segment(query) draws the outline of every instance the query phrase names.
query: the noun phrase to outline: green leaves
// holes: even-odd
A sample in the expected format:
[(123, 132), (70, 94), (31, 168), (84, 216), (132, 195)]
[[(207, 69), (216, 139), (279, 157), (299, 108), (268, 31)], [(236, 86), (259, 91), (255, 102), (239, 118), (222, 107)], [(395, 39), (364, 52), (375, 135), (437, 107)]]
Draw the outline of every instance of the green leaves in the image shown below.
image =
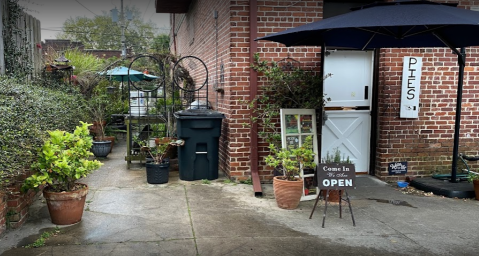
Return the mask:
[(42, 149), (43, 141), (48, 135), (47, 131), (56, 129), (72, 131), (78, 123), (79, 120), (85, 120), (84, 101), (82, 97), (78, 94), (65, 92), (64, 90), (55, 90), (43, 87), (36, 84), (25, 84), (25, 79), (19, 80), (0, 76), (0, 114), (0, 130), (2, 134), (0, 137), (0, 158), (0, 190), (9, 184), (9, 181), (15, 181), (15, 177), (23, 173), (34, 161)]
[[(121, 31), (121, 25), (113, 22), (109, 14), (104, 11), (102, 15), (98, 15), (93, 18), (81, 17), (70, 18), (64, 22), (62, 31), (60, 38), (65, 39), (69, 39), (73, 41), (79, 41), (83, 43), (87, 49), (121, 49), (121, 43), (120, 39)], [(142, 20), (142, 15), (139, 10), (135, 7), (126, 6), (125, 11), (132, 11), (133, 15), (133, 21), (125, 21), (126, 25), (125, 33), (127, 48), (133, 48), (135, 52), (141, 52), (144, 48), (148, 48), (152, 44), (156, 29), (156, 25), (150, 21), (146, 22)]]
[(282, 168), (283, 173), (287, 180), (295, 180), (295, 176), (300, 176), (300, 168), (304, 169), (307, 168), (314, 168), (316, 165), (314, 159), (315, 154), (312, 148), (312, 136), (308, 136), (305, 140), (304, 144), (300, 147), (296, 148), (291, 147), (278, 149), (278, 147), (271, 143), (269, 147), (271, 154), (265, 158), (266, 164), (272, 167), (277, 168)]
[(81, 126), (77, 126), (73, 133), (57, 130), (48, 132), (50, 136), (45, 142), (42, 148), (41, 154), (39, 154), (37, 162), (32, 165), (32, 169), (36, 170), (38, 173), (33, 175), (27, 179), (22, 187), (23, 191), (33, 188), (37, 188), (41, 185), (48, 185), (53, 191), (70, 191), (74, 186), (75, 181), (87, 175), (101, 166), (100, 162), (96, 160), (88, 160), (91, 155), (90, 148), (92, 143), (92, 139), (89, 135), (88, 127), (87, 123), (81, 122)]

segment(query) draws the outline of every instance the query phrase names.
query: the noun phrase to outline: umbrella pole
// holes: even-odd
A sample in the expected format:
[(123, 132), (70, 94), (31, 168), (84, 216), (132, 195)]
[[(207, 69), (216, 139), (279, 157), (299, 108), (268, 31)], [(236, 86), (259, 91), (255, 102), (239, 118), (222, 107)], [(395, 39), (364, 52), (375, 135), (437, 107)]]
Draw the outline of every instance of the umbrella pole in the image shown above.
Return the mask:
[(465, 63), (465, 49), (466, 48), (462, 47), (458, 55), (459, 73), (458, 82), (457, 95), (456, 110), (455, 123), (454, 140), (452, 162), (451, 178), (450, 182), (457, 183), (457, 166), (458, 146), (459, 142), (460, 122), (461, 121), (462, 101), (463, 83)]

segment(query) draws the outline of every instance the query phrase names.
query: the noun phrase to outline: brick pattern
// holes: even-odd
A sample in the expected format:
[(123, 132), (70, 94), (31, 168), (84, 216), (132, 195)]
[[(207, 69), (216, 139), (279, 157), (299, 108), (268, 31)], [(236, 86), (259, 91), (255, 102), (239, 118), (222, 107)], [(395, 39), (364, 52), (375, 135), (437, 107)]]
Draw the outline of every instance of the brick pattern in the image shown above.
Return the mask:
[(7, 198), (5, 193), (0, 192), (0, 236), (1, 238), (6, 229), (6, 224), (7, 206), (7, 202), (6, 204)]
[[(385, 180), (395, 180), (405, 178), (388, 176), (387, 163), (394, 161), (408, 161), (411, 176), (420, 176), (429, 175), (434, 171), (448, 172), (451, 164), (458, 69), (456, 57), (448, 48), (423, 48), (421, 49), (384, 49), (380, 51), (378, 91), (379, 112), (378, 121), (377, 147), (375, 165), (375, 175)], [(249, 1), (216, 0), (199, 0), (193, 2), (187, 15), (176, 15), (176, 43), (172, 45), (180, 56), (195, 55), (204, 60), (209, 69), (210, 89), (218, 79), (219, 67), (224, 64), (224, 83), (218, 83), (225, 93), (217, 93), (211, 89), (209, 97), (216, 109), (226, 114), (220, 141), (220, 169), (233, 178), (246, 180), (250, 175), (250, 129), (242, 125), (250, 122), (250, 112), (244, 102), (249, 99), (250, 92), (249, 25)], [(323, 13), (322, 1), (309, 0), (299, 1), (258, 1), (257, 25), (258, 37), (322, 19)], [(467, 63), (464, 88), (461, 130), (460, 151), (473, 155), (478, 154), (477, 147), (478, 117), (477, 100), (473, 97), (478, 93), (477, 63), (479, 56), (477, 48), (467, 48)], [(421, 107), (419, 119), (399, 119), (400, 90), (402, 75), (402, 60), (403, 56), (422, 56), (424, 64), (421, 91)], [(317, 70), (320, 66), (320, 47), (295, 47), (287, 48), (274, 42), (258, 41), (258, 51), (262, 59), (278, 61), (289, 56), (301, 62), (302, 68)], [(266, 166), (263, 159), (268, 153), (265, 142), (259, 140), (259, 172), (262, 182), (269, 182), (272, 178), (272, 170)], [(458, 6), (466, 9), (479, 5), (479, 1), (460, 1)], [(218, 10), (218, 25), (216, 28), (213, 16), (213, 10)], [(264, 78), (258, 77), (258, 87), (265, 84)], [(214, 34), (217, 28), (219, 37)]]
[[(376, 153), (376, 175), (387, 180), (395, 180), (400, 179), (404, 177), (387, 177), (387, 163), (395, 161), (408, 161), (409, 176), (428, 176), (435, 172), (447, 173), (451, 170), (453, 141), (455, 124), (455, 111), (457, 92), (457, 80), (458, 76), (457, 57), (449, 48), (423, 48), (421, 49), (383, 49), (380, 54), (379, 107), (379, 126), (378, 149)], [(477, 135), (479, 128), (477, 121), (478, 110), (476, 95), (479, 88), (479, 81), (476, 77), (478, 73), (477, 67), (470, 65), (478, 61), (478, 48), (467, 48), (467, 52), (462, 107), (461, 133), (459, 151), (474, 155), (478, 155), (477, 142)], [(423, 57), (423, 67), (421, 89), (419, 119), (409, 119), (399, 118), (399, 113), (402, 77), (402, 61), (404, 56), (412, 56)]]
[[(209, 100), (215, 109), (225, 114), (220, 142), (220, 152), (219, 169), (225, 172), (234, 179), (243, 180), (250, 176), (250, 142), (251, 138), (250, 129), (243, 124), (250, 122), (250, 111), (245, 103), (249, 99), (250, 91), (249, 73), (251, 72), (249, 54), (249, 1), (211, 0), (194, 1), (187, 15), (175, 15), (176, 38), (172, 42), (172, 51), (181, 56), (193, 55), (202, 59), (206, 64), (209, 70)], [(289, 27), (293, 27), (317, 20), (322, 17), (322, 5), (320, 1), (308, 0), (310, 1), (258, 1), (258, 37)], [(298, 47), (289, 49), (275, 43), (261, 41), (258, 46), (258, 51), (262, 59), (278, 61), (289, 56), (299, 61), (304, 68), (315, 69), (319, 67), (317, 60), (320, 55), (320, 47)], [(259, 141), (259, 169), (260, 179), (264, 182), (272, 181), (272, 170), (265, 165), (263, 158), (268, 154), (266, 142)], [(214, 10), (218, 11), (218, 20), (216, 25), (213, 15)], [(222, 94), (215, 91), (215, 85), (223, 90)], [(264, 85), (264, 81), (259, 78), (259, 86)], [(221, 74), (221, 65), (223, 65), (223, 73)], [(223, 74), (224, 80), (220, 80)]]
[(6, 194), (0, 194), (0, 236), (4, 233), (7, 228), (15, 229), (21, 227), (25, 223), (28, 218), (29, 207), (33, 202), (41, 194), (41, 190), (37, 192), (33, 190), (29, 190), (28, 192), (24, 193), (21, 192), (21, 187), (25, 179), (33, 173), (30, 171), (26, 171), (21, 175), (17, 177), (15, 182), (14, 182), (6, 188)]

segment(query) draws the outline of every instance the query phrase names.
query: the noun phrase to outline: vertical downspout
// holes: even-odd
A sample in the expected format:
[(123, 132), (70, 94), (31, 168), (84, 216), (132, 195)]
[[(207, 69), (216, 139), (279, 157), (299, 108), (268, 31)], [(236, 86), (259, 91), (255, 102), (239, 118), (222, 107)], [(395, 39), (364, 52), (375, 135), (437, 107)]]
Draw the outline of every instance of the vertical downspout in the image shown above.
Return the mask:
[(174, 54), (177, 54), (177, 50), (176, 37), (176, 14), (173, 14), (173, 31), (174, 47)]
[[(260, 181), (258, 171), (258, 164), (259, 160), (258, 155), (258, 126), (256, 122), (252, 122), (250, 130), (251, 141), (250, 145), (250, 159), (251, 177), (253, 185), (255, 196), (261, 196), (263, 195)], [(258, 50), (258, 43), (253, 39), (257, 38), (257, 0), (249, 0), (250, 11), (249, 20), (250, 34), (249, 39), (250, 43), (250, 47), (249, 51), (250, 55), (250, 65), (254, 64), (254, 55)], [(250, 102), (256, 98), (258, 90), (257, 72), (250, 68), (249, 76), (250, 84)], [(251, 110), (251, 116), (253, 116), (253, 110)]]
[[(318, 156), (319, 163), (321, 161), (322, 149), (322, 129), (326, 120), (325, 119), (325, 110), (324, 106), (321, 106), (319, 117), (320, 118), (316, 120), (317, 141), (319, 158)], [(325, 57), (326, 47), (324, 43), (321, 46), (321, 50), (320, 61), (321, 65), (320, 72), (320, 76), (323, 80), (321, 84), (321, 88), (319, 88), (321, 96), (322, 95), (324, 95), (324, 68)], [(317, 115), (315, 116), (318, 116), (318, 112)]]

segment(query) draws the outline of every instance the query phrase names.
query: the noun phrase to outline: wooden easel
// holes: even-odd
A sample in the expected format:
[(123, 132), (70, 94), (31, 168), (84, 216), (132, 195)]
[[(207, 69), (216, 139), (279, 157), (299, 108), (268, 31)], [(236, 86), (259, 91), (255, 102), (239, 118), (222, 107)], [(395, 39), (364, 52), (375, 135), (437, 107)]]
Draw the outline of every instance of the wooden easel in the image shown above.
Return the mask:
[[(344, 199), (348, 204), (351, 215), (352, 216), (353, 226), (355, 226), (355, 221), (351, 205), (349, 196), (346, 190), (345, 189), (344, 191), (346, 195), (346, 199), (342, 198), (342, 192), (343, 190), (339, 190), (339, 217), (342, 218), (342, 205), (341, 203)], [(329, 199), (329, 195), (331, 190), (327, 189), (329, 190), (326, 190), (325, 203), (325, 207), (323, 215), (322, 228), (326, 227), (325, 226), (325, 221), (328, 203)], [(316, 208), (319, 200), (323, 198), (322, 193), (323, 192), (320, 192), (317, 197), (309, 219), (311, 219)]]

